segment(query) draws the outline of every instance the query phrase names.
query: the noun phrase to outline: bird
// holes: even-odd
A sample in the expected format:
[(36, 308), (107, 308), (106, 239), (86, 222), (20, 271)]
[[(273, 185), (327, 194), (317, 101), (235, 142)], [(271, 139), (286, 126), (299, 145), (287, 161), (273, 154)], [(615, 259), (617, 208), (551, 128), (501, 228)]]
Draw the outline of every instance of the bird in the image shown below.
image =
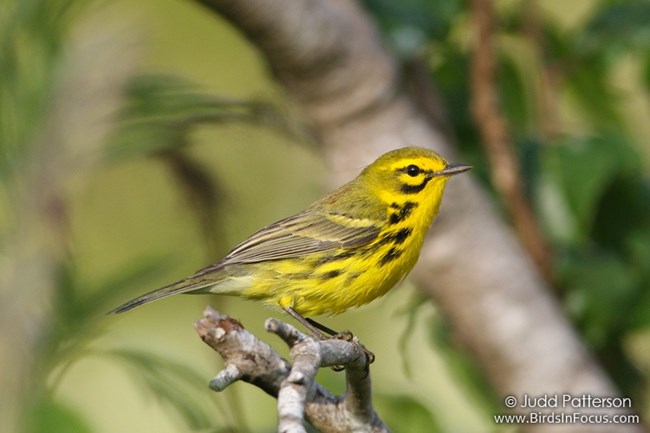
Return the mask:
[(387, 152), (363, 169), (357, 177), (316, 201), (303, 210), (260, 229), (235, 247), (221, 260), (199, 270), (192, 275), (129, 301), (109, 312), (115, 314), (122, 313), (152, 301), (183, 293), (210, 293), (236, 296), (260, 301), (285, 311), (317, 336), (327, 338), (338, 333), (314, 320), (312, 316), (340, 314), (352, 307), (358, 307), (384, 295), (406, 277), (417, 261), (427, 232), (439, 211), (444, 191), (449, 178), (472, 168), (468, 165), (451, 163), (434, 151), (417, 147), (404, 147)]

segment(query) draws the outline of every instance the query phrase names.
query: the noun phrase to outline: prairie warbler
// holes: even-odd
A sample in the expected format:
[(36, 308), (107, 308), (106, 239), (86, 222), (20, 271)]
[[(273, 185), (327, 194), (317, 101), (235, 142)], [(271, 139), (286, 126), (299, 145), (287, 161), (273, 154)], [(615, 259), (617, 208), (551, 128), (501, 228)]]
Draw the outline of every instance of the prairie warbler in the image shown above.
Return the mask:
[(212, 293), (238, 296), (259, 300), (282, 308), (313, 332), (321, 336), (320, 330), (332, 334), (332, 330), (306, 317), (323, 314), (334, 315), (353, 307), (365, 304), (383, 295), (407, 275), (416, 263), (426, 233), (439, 209), (445, 186), (450, 176), (467, 171), (471, 166), (449, 163), (435, 152), (420, 148), (402, 148), (387, 153), (365, 168), (358, 177), (317, 201), (303, 211), (263, 228), (238, 245), (221, 261), (201, 269), (191, 276), (136, 298), (115, 309), (111, 313), (120, 313), (157, 299), (180, 293)]

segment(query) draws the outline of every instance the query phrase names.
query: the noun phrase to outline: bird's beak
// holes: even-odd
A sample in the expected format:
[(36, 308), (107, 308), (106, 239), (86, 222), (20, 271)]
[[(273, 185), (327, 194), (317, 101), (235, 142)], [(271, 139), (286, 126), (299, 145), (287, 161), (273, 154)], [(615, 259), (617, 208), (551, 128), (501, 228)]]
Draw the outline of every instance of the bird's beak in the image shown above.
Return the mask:
[(473, 168), (473, 166), (460, 164), (448, 164), (444, 169), (435, 173), (436, 176), (450, 176), (464, 172), (469, 170)]

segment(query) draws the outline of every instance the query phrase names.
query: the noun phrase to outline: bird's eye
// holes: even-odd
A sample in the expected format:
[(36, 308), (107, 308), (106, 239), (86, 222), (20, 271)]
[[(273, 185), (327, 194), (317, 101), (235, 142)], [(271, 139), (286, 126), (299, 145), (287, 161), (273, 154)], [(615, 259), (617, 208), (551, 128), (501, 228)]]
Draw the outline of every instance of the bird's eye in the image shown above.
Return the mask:
[(407, 174), (412, 177), (416, 177), (420, 172), (421, 171), (419, 167), (416, 165), (412, 164), (408, 166), (407, 165), (406, 172)]

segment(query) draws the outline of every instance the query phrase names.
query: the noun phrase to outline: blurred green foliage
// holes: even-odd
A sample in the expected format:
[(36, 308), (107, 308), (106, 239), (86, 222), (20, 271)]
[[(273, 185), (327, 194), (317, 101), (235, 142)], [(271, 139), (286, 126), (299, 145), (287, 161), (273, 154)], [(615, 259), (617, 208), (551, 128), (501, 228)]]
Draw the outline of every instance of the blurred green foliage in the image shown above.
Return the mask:
[(38, 432), (82, 433), (91, 433), (93, 430), (78, 412), (58, 401), (51, 396), (48, 396), (32, 404), (29, 409), (25, 412), (24, 416), (26, 420), (24, 431), (37, 433)]
[(12, 167), (21, 167), (16, 162), (22, 153), (29, 151), (28, 142), (39, 129), (35, 127), (43, 122), (48, 99), (51, 95), (55, 68), (60, 60), (70, 25), (85, 2), (77, 0), (57, 0), (45, 2), (36, 0), (21, 1), (11, 0), (3, 3), (0, 7), (0, 51), (2, 58), (0, 63), (0, 111), (2, 118), (0, 125), (0, 141), (2, 148), (0, 155), (0, 176), (11, 172)]
[(374, 405), (377, 412), (381, 414), (383, 420), (391, 429), (392, 433), (438, 433), (444, 431), (432, 412), (418, 400), (408, 395), (390, 394), (392, 395), (379, 395), (374, 398)]
[[(645, 0), (595, 1), (588, 17), (577, 23), (563, 25), (541, 9), (534, 17), (541, 30), (541, 40), (531, 40), (524, 2), (500, 10), (499, 36), (500, 96), (521, 160), (527, 191), (554, 252), (556, 285), (568, 313), (624, 393), (641, 402), (648, 380), (637, 368), (625, 344), (626, 338), (650, 325), (650, 185), (647, 166), (649, 137), (636, 136), (623, 105), (625, 97), (614, 83), (622, 60), (632, 60), (636, 73), (629, 77), (636, 92), (650, 90), (650, 3)], [(84, 356), (101, 356), (117, 361), (143, 386), (177, 412), (187, 428), (205, 431), (242, 431), (244, 422), (231, 420), (221, 407), (199, 401), (193, 391), (206, 382), (191, 369), (161, 355), (126, 349), (99, 350), (92, 348), (92, 339), (104, 331), (99, 318), (136, 286), (147, 285), (166, 263), (161, 257), (148, 258), (91, 283), (78, 277), (73, 236), (58, 264), (50, 327), (38, 354), (36, 381), (24, 414), (26, 432), (90, 432), (92, 424), (56, 396), (56, 388), (72, 364)], [(103, 165), (120, 165), (136, 159), (151, 159), (171, 168), (168, 173), (190, 201), (208, 243), (218, 238), (219, 200), (223, 187), (207, 167), (192, 154), (193, 134), (199, 126), (239, 123), (270, 128), (301, 142), (312, 140), (304, 128), (291, 116), (264, 102), (237, 100), (209, 94), (187, 78), (157, 72), (131, 77), (123, 90), (125, 103), (115, 120), (101, 156)], [(15, 186), (21, 184), (43, 122), (56, 107), (49, 106), (54, 87), (64, 70), (60, 68), (71, 29), (89, 3), (82, 0), (13, 0), (0, 5), (0, 167), (2, 209), (10, 209)], [(454, 137), (468, 162), (473, 163), (489, 188), (488, 172), (469, 109), (469, 57), (466, 44), (458, 35), (467, 32), (467, 1), (365, 0), (394, 50), (404, 62), (423, 61), (441, 94)], [(439, 421), (420, 400), (397, 393), (378, 395), (376, 403), (382, 417), (396, 432), (445, 431)], [(495, 403), (487, 385), (466, 355), (452, 347), (444, 325), (436, 319), (430, 339), (479, 402), (490, 410)], [(552, 87), (542, 89), (561, 112), (540, 110), (539, 76), (546, 73), (553, 77)], [(505, 41), (514, 41), (523, 49), (511, 50)], [(527, 59), (538, 57), (533, 67), (522, 60), (522, 52)]]
[(422, 0), (408, 0), (397, 2), (382, 0), (365, 0), (365, 4), (369, 10), (373, 12), (387, 39), (397, 54), (407, 59), (420, 52), (429, 43), (444, 39), (449, 33), (453, 26), (454, 22), (463, 11), (464, 7), (463, 2), (458, 0), (452, 0), (441, 2)]
[(263, 101), (241, 101), (207, 94), (187, 79), (181, 77), (168, 75), (144, 75), (133, 78), (126, 90), (127, 104), (121, 112), (119, 126), (109, 145), (109, 156), (115, 159), (154, 155), (180, 149), (191, 144), (190, 133), (203, 125), (221, 125), (237, 123), (269, 128), (299, 142), (310, 143), (307, 128), (292, 120), (292, 116), (282, 112), (275, 106)]

